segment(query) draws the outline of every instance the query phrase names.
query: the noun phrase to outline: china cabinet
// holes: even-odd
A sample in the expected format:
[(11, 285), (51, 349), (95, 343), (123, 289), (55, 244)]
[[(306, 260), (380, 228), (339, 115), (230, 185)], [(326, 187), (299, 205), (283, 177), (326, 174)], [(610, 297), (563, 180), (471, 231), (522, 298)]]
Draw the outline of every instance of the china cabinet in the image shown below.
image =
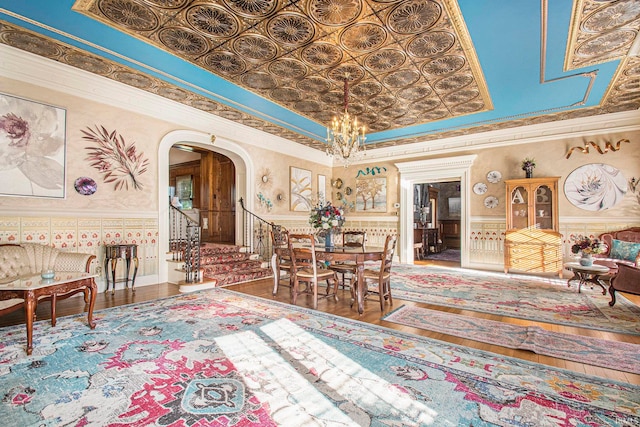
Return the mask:
[(562, 253), (561, 236), (559, 232), (558, 203), (558, 185), (559, 177), (544, 177), (506, 180), (506, 222), (505, 245), (505, 272), (512, 270), (531, 273), (558, 273), (561, 277), (562, 271)]

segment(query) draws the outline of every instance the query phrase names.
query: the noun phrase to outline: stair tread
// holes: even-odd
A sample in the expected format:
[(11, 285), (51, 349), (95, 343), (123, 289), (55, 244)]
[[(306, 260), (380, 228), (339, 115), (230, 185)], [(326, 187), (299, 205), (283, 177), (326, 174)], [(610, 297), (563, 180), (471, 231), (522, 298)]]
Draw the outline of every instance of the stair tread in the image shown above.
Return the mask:
[(243, 282), (257, 279), (272, 276), (273, 272), (269, 266), (265, 266), (264, 262), (256, 258), (255, 254), (246, 251), (241, 246), (206, 242), (201, 244), (200, 249), (200, 269), (204, 281), (209, 280), (216, 280), (218, 286)]

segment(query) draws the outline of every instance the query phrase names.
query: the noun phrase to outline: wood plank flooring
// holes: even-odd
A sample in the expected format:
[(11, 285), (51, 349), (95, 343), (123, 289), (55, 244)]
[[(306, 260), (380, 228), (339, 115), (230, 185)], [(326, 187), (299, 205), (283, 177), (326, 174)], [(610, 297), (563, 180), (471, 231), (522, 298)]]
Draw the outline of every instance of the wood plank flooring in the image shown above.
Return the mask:
[[(467, 346), (525, 360), (588, 374), (640, 385), (640, 375), (628, 373), (536, 354), (525, 350), (517, 350), (410, 327), (381, 320), (379, 302), (374, 299), (365, 302), (365, 312), (361, 317), (355, 308), (350, 307), (350, 296), (348, 290), (338, 290), (340, 301), (336, 302), (332, 299), (319, 299), (318, 310), (353, 319), (402, 331), (416, 334), (448, 342)], [(502, 316), (406, 301), (394, 298), (394, 307), (386, 306), (383, 315), (404, 304), (434, 309), (446, 312), (521, 325), (536, 325), (557, 332), (595, 337), (603, 339), (640, 344), (640, 336), (634, 336), (530, 321)], [(95, 310), (152, 300), (178, 294), (178, 286), (166, 283), (136, 287), (136, 293), (132, 294), (130, 290), (118, 289), (114, 295), (101, 293), (97, 296)], [(290, 303), (288, 287), (281, 287), (277, 296), (272, 297), (273, 280), (269, 278), (241, 284), (229, 286), (228, 289), (268, 299)], [(58, 302), (57, 317), (80, 313), (86, 309), (82, 298), (74, 297)], [(0, 327), (24, 323), (24, 314), (21, 310), (0, 317)], [(38, 320), (50, 319), (50, 303), (44, 302), (39, 305), (37, 311)], [(311, 298), (302, 295), (298, 300), (298, 306), (311, 307)], [(635, 304), (640, 305), (640, 296), (622, 294)], [(425, 260), (419, 264), (429, 264)]]

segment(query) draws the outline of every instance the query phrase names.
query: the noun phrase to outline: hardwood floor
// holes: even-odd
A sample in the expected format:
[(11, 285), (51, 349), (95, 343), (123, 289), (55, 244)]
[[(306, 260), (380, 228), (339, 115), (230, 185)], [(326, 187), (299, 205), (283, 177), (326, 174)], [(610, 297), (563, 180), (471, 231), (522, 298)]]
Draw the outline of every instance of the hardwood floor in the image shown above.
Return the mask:
[[(348, 290), (339, 290), (338, 294), (340, 301), (336, 302), (331, 299), (319, 299), (318, 310), (331, 313), (340, 316), (461, 345), (467, 346), (533, 362), (630, 383), (640, 385), (640, 375), (628, 373), (536, 354), (530, 351), (512, 349), (405, 326), (381, 320), (379, 302), (374, 299), (365, 302), (365, 313), (361, 316), (349, 304), (350, 296)], [(394, 306), (385, 305), (384, 314), (404, 304), (434, 309), (452, 313), (521, 325), (535, 325), (557, 332), (595, 337), (603, 339), (640, 344), (640, 336), (634, 336), (537, 322), (452, 308), (412, 302), (394, 298)], [(95, 311), (116, 306), (137, 303), (178, 294), (178, 286), (166, 283), (137, 287), (135, 295), (129, 290), (117, 290), (114, 295), (101, 293), (96, 298)], [(286, 303), (290, 302), (287, 287), (281, 287), (277, 296), (272, 297), (273, 280), (269, 278), (231, 286), (226, 289)], [(82, 297), (74, 297), (58, 302), (57, 317), (80, 313), (86, 309)], [(0, 317), (0, 327), (24, 323), (24, 315), (22, 309)], [(44, 302), (39, 305), (37, 311), (38, 320), (50, 320), (50, 303)], [(311, 297), (302, 296), (298, 298), (298, 306), (311, 307)], [(640, 305), (640, 296), (622, 294), (635, 304)], [(420, 264), (430, 264), (423, 260)]]

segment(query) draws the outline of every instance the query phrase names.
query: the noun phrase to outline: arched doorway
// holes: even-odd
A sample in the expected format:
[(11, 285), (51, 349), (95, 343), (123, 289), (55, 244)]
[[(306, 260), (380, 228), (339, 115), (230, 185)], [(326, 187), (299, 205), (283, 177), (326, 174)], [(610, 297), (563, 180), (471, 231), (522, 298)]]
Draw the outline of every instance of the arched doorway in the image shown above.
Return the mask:
[[(182, 144), (221, 154), (229, 158), (233, 163), (235, 170), (235, 203), (242, 197), (245, 201), (245, 205), (249, 210), (253, 209), (254, 192), (250, 185), (253, 180), (254, 169), (252, 161), (248, 153), (236, 143), (222, 137), (215, 138), (211, 135), (202, 132), (190, 131), (174, 131), (167, 134), (160, 142), (158, 154), (158, 277), (159, 282), (167, 281), (168, 273), (168, 266), (166, 256), (169, 250), (169, 205), (168, 201), (169, 177), (169, 151), (176, 144)], [(242, 215), (235, 215), (235, 230), (234, 243), (240, 243), (244, 234)]]

